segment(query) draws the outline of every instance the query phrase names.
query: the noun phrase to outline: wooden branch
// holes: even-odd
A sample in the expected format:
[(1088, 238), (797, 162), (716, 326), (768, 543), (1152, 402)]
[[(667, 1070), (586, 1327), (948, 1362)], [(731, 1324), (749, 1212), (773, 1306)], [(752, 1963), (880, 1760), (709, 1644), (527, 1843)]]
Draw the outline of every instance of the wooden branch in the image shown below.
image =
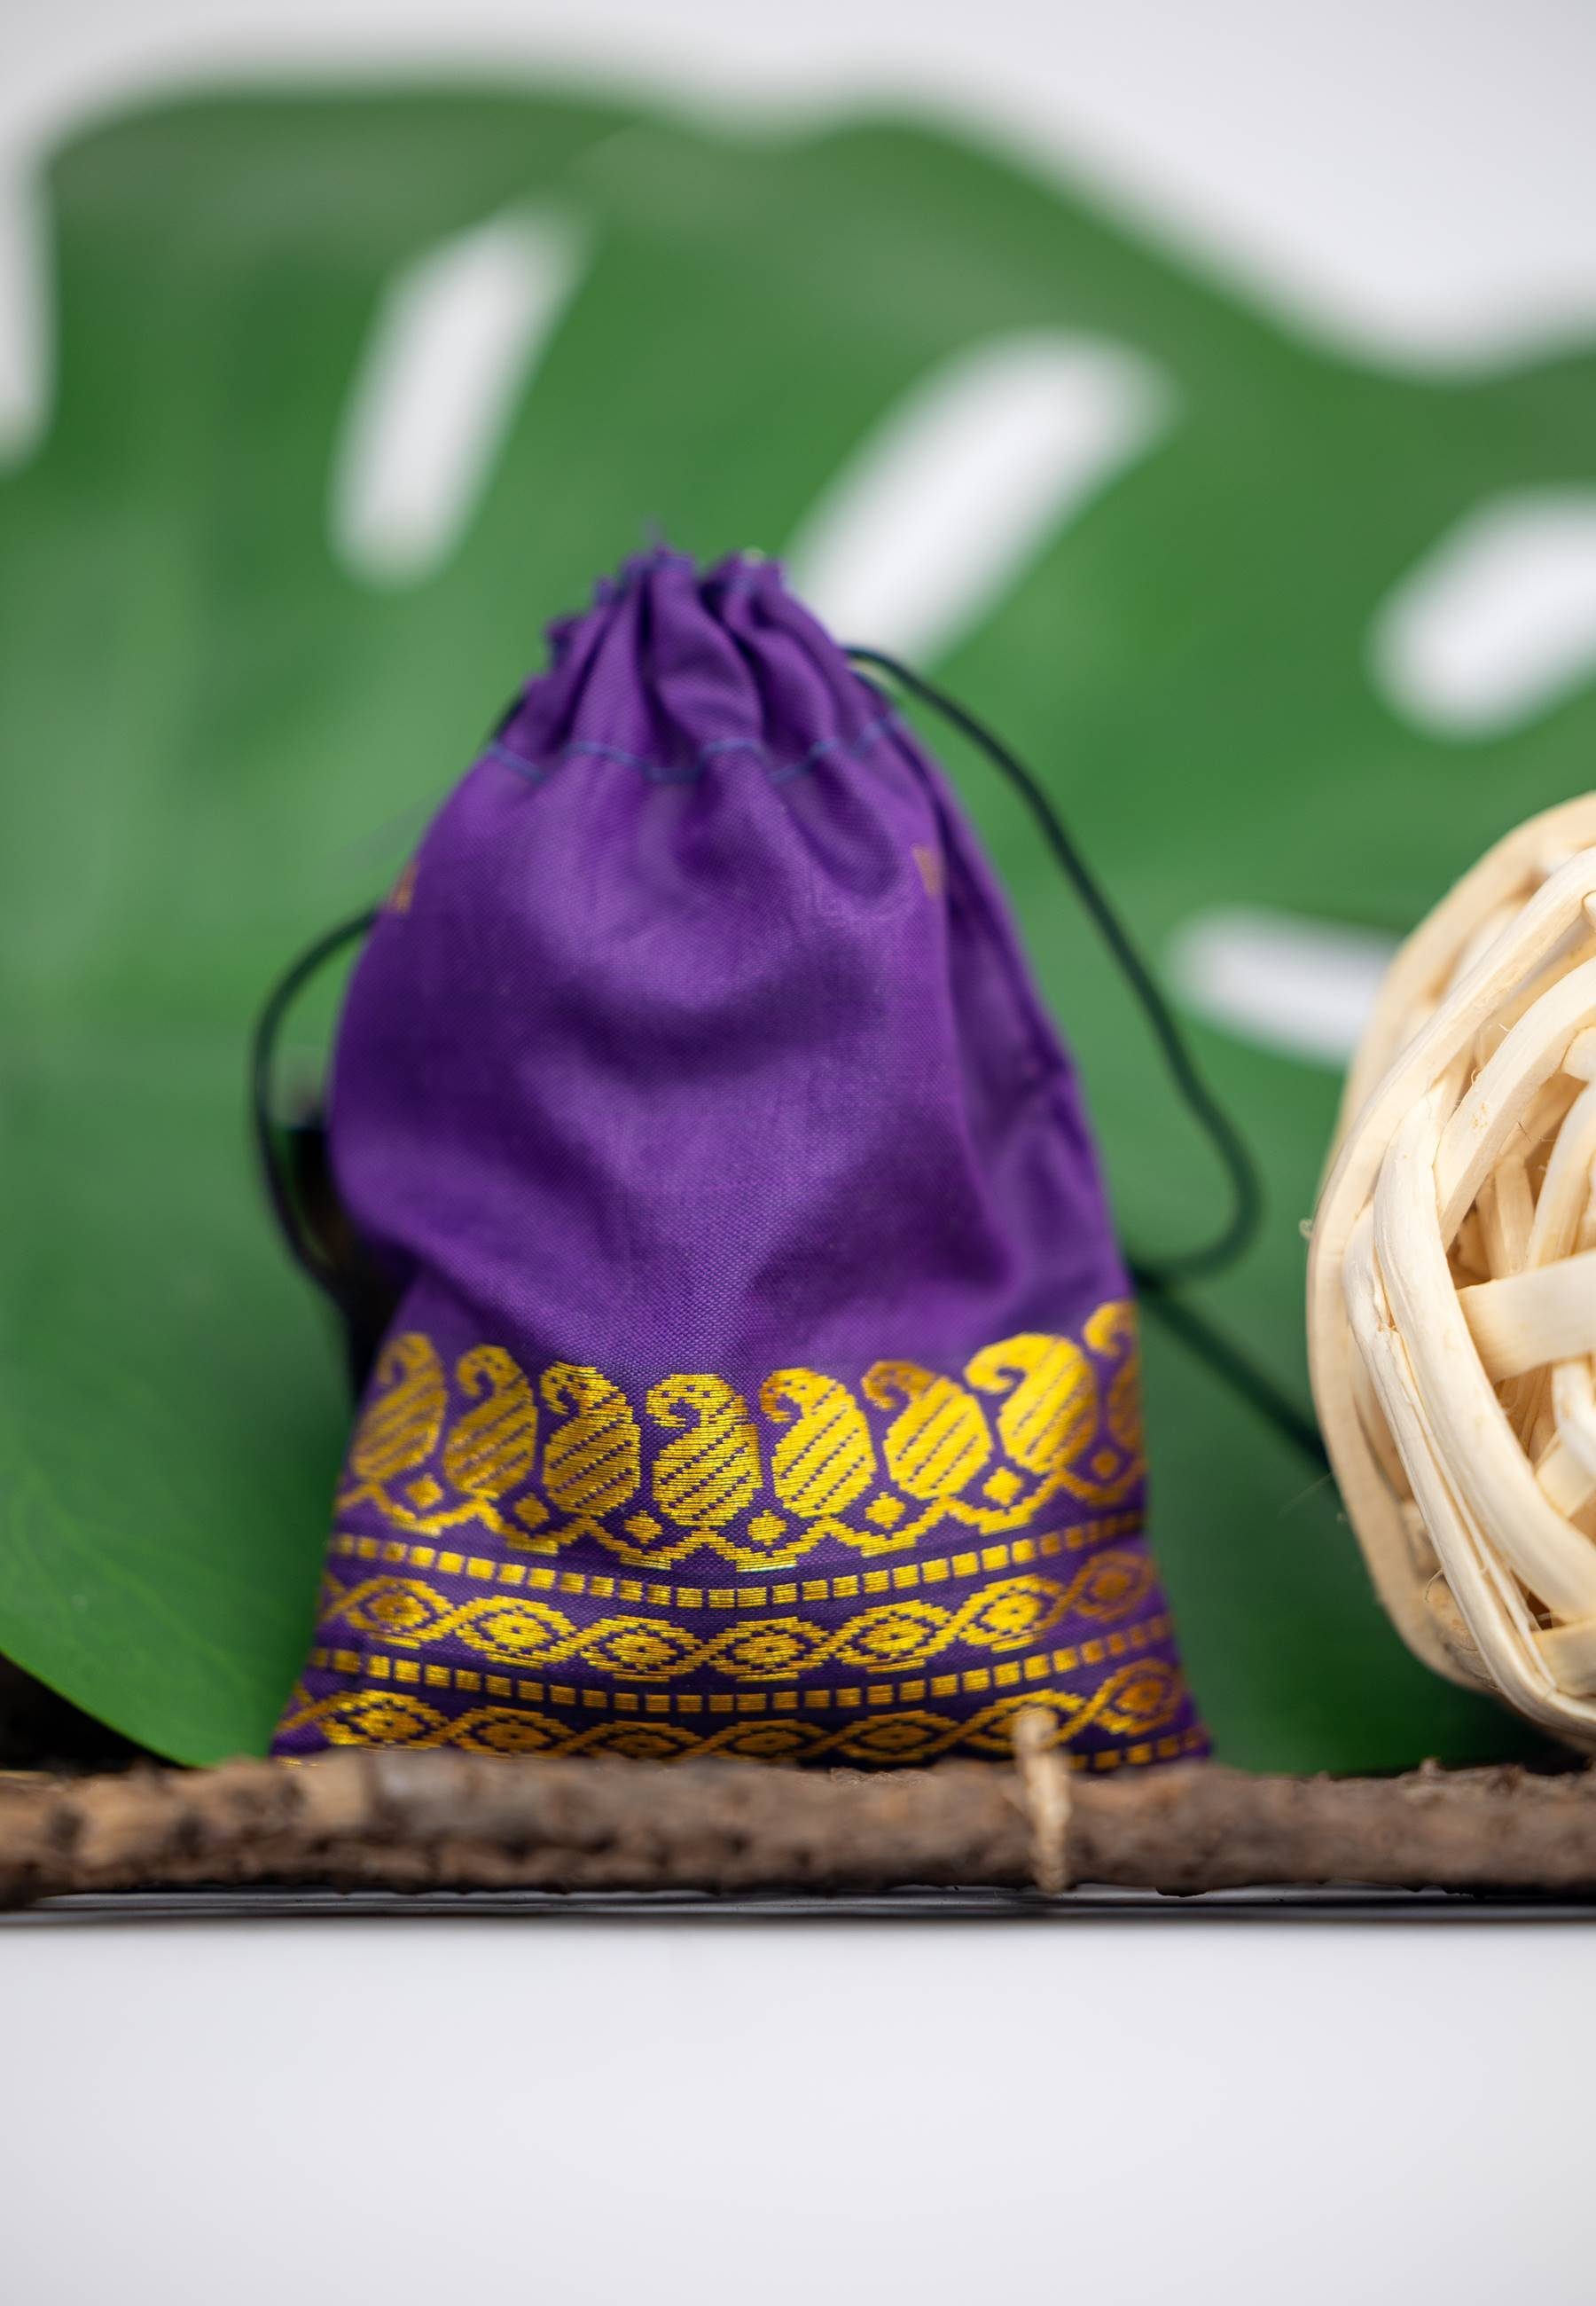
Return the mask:
[[(913, 1773), (803, 1772), (711, 1761), (670, 1766), (612, 1760), (511, 1760), (456, 1754), (361, 1750), (297, 1767), (245, 1760), (197, 1773), (147, 1769), (98, 1779), (0, 1781), (0, 1906), (17, 1907), (64, 1892), (181, 1884), (312, 1883), (346, 1887), (875, 1891), (898, 1885), (1023, 1885), (1032, 1879), (1038, 1841), (1035, 1789), (1003, 1766), (955, 1763)], [(1069, 1778), (1067, 1809), (1046, 1821), (1054, 1878), (1184, 1892), (1247, 1885), (1326, 1883), (1596, 1892), (1596, 1774), (1537, 1776), (1509, 1767), (1448, 1774), (1430, 1766), (1396, 1781), (1264, 1778), (1199, 1763), (1113, 1779)]]

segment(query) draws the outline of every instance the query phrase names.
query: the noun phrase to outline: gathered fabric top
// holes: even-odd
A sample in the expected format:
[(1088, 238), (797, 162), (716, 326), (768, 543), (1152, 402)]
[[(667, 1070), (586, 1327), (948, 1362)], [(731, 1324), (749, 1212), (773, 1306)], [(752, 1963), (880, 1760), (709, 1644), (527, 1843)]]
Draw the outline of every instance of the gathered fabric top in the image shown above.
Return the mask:
[(690, 557), (662, 547), (628, 560), (619, 576), (600, 578), (589, 610), (550, 625), (550, 668), (528, 683), (488, 748), (489, 756), (533, 779), (545, 776), (568, 760), (584, 756), (620, 762), (656, 782), (692, 781), (717, 759), (743, 758), (779, 779), (800, 773), (824, 756), (865, 749), (893, 716), (852, 670), (830, 635), (786, 589), (780, 564), (754, 554), (732, 555), (702, 576)]

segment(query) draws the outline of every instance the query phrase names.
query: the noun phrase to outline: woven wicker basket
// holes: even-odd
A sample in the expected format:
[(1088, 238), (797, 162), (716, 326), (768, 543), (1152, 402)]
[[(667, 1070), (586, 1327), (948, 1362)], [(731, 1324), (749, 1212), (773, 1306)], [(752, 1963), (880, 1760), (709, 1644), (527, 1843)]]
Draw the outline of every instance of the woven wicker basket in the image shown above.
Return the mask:
[(1575, 1745), (1596, 1747), (1596, 794), (1537, 816), (1498, 844), (1446, 898), (1396, 957), (1347, 1086), (1336, 1154), (1314, 1224), (1309, 1277), (1310, 1345), (1316, 1404), (1344, 1503), (1387, 1609), (1416, 1654), (1452, 1678), (1492, 1687), (1523, 1712)]

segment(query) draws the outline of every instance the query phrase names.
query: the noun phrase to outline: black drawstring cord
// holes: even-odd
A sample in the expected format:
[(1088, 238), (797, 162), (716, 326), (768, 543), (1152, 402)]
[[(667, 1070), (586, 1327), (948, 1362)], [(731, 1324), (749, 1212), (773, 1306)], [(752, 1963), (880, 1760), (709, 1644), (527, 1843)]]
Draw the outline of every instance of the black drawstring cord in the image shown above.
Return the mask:
[(282, 1132), (274, 1113), (273, 1081), (276, 1046), (283, 1020), (302, 989), (333, 955), (368, 932), (379, 916), (375, 910), (369, 910), (323, 934), (292, 963), (269, 993), (259, 1016), (252, 1038), (250, 1070), (252, 1132), (267, 1192), (282, 1234), (294, 1259), (312, 1280), (343, 1307), (346, 1277), (335, 1259), (307, 1220), (302, 1203), (291, 1183), (280, 1140)]
[(1157, 1284), (1142, 1281), (1143, 1300), (1152, 1316), (1194, 1351), (1225, 1385), (1303, 1455), (1321, 1474), (1330, 1473), (1330, 1461), (1316, 1422), (1254, 1361), (1204, 1316)]
[(1208, 1244), (1156, 1262), (1129, 1255), (1129, 1268), (1151, 1312), (1204, 1357), (1226, 1383), (1319, 1468), (1328, 1470), (1328, 1458), (1314, 1422), (1248, 1355), (1173, 1293), (1177, 1284), (1211, 1276), (1233, 1265), (1256, 1238), (1263, 1210), (1261, 1188), (1250, 1149), (1205, 1083), (1168, 1004), (1038, 780), (1001, 739), (956, 700), (884, 651), (852, 646), (845, 652), (855, 664), (870, 664), (950, 722), (996, 766), (1025, 800), (1045, 841), (1125, 977), (1147, 1019), (1179, 1095), (1219, 1156), (1231, 1186), (1232, 1206), (1226, 1224)]
[(1255, 1239), (1262, 1214), (1262, 1197), (1251, 1153), (1204, 1082), (1167, 1003), (1037, 777), (1000, 739), (955, 700), (892, 657), (871, 648), (849, 648), (849, 659), (874, 665), (956, 727), (995, 765), (1022, 796), (1055, 860), (1073, 888), (1143, 1010), (1180, 1097), (1219, 1156), (1231, 1184), (1232, 1210), (1225, 1226), (1210, 1243), (1156, 1262), (1131, 1259), (1132, 1276), (1143, 1287), (1165, 1287), (1213, 1274), (1232, 1265)]

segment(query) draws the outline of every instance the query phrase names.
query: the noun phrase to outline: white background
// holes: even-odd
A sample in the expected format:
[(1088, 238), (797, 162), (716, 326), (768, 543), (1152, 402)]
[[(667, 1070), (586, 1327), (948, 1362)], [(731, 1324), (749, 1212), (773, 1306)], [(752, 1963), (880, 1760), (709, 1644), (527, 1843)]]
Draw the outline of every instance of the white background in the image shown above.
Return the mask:
[[(1596, 2039), (1592, 1938), (1580, 1927), (358, 1923), (17, 1926), (0, 1930), (0, 2293), (7, 2306), (338, 2301), (748, 2302), (1041, 2299), (1336, 2300), (1590, 2300), (1577, 2173)], [(1299, 321), (1397, 364), (1441, 369), (1512, 357), (1596, 326), (1596, 13), (1576, 0), (1358, 0), (1308, 8), (1293, 0), (983, 0), (979, 6), (572, 0), (545, 8), (491, 0), (0, 0), (0, 424), (48, 393), (47, 318), (38, 300), (31, 176), (42, 144), (95, 105), (236, 70), (572, 66), (713, 106), (821, 112), (840, 100), (913, 97), (1013, 134), (1040, 164), (1078, 174)]]
[(103, 2300), (130, 2306), (468, 2306), (509, 2299), (568, 2306), (815, 2306), (815, 2301), (1118, 2305), (1243, 2300), (1284, 2306), (1520, 2299), (1587, 2306), (1594, 2286), (1579, 2219), (1589, 2085), (1591, 1938), (1583, 1925), (911, 1924), (332, 1922), (252, 1925), (30, 1925), (1, 1931), (0, 2286), (14, 2306)]

